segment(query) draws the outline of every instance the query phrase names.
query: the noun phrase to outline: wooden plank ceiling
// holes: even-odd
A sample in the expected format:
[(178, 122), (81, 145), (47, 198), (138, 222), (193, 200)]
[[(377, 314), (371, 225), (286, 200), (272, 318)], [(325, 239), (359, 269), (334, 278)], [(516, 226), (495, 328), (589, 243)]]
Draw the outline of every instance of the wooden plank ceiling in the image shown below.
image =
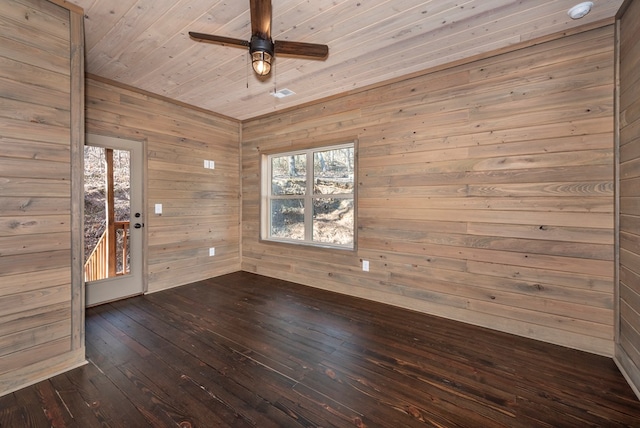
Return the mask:
[[(405, 75), (528, 40), (613, 17), (624, 0), (594, 0), (595, 6), (587, 16), (573, 21), (566, 13), (579, 0), (273, 0), (272, 37), (276, 39), (327, 44), (330, 50), (329, 58), (324, 62), (289, 58), (277, 58), (274, 70), (266, 80), (260, 80), (250, 69), (247, 50), (196, 42), (189, 38), (188, 30), (249, 40), (250, 36), (249, 0), (69, 0), (85, 9), (87, 72), (241, 120), (250, 118)], [(272, 96), (274, 89), (294, 90), (295, 95), (281, 99)]]

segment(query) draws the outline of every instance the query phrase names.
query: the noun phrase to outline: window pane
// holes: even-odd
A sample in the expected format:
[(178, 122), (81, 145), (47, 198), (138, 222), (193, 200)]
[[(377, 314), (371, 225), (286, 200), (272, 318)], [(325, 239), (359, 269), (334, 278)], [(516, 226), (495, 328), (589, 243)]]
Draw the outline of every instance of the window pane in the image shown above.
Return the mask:
[(130, 245), (128, 244), (129, 236), (130, 208), (130, 151), (113, 149), (113, 156), (114, 182), (114, 213), (116, 225), (116, 270), (117, 274), (125, 274), (130, 272)]
[(341, 148), (314, 153), (314, 172), (315, 176), (314, 187), (314, 194), (353, 193), (354, 185), (354, 169), (353, 148)]
[(291, 240), (309, 245), (347, 249), (354, 249), (355, 235), (355, 149), (354, 144), (344, 144), (313, 148), (291, 152), (263, 156), (263, 182), (266, 193), (262, 195), (261, 225), (261, 235), (264, 239), (283, 240)]
[[(96, 268), (93, 275), (89, 275), (90, 280), (106, 279), (109, 275), (108, 268), (104, 263), (99, 263), (96, 254), (100, 254), (101, 249), (106, 247), (107, 238), (104, 234), (107, 228), (107, 221), (109, 214), (113, 212), (115, 224), (115, 245), (116, 275), (130, 274), (130, 247), (128, 242), (129, 238), (130, 204), (130, 151), (126, 150), (110, 149), (108, 154), (106, 148), (91, 146), (84, 146), (84, 203), (85, 209), (84, 226), (85, 248), (84, 255), (85, 263), (93, 256), (92, 263), (97, 263), (101, 268)], [(114, 194), (113, 204), (107, 202), (107, 158), (113, 167), (113, 177), (112, 190)]]
[(288, 199), (286, 200), (271, 200), (271, 225), (270, 236), (274, 238), (283, 238), (300, 240), (304, 240), (304, 199)]
[(291, 155), (275, 157), (271, 157), (272, 183), (272, 195), (304, 195), (306, 192), (306, 154), (298, 154), (296, 155)]
[(354, 206), (353, 199), (345, 199), (323, 198), (314, 200), (313, 225), (313, 240), (316, 242), (328, 243), (342, 245), (353, 245), (354, 217)]
[(116, 222), (125, 222), (130, 221), (130, 197), (129, 193), (130, 189), (130, 151), (126, 150), (121, 150), (113, 149), (113, 156), (114, 181), (115, 219)]

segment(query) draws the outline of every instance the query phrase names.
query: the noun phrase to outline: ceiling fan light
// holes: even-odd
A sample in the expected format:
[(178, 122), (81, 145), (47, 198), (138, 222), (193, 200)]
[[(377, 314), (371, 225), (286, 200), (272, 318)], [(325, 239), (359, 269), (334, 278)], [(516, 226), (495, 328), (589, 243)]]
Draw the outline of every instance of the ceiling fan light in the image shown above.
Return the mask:
[(255, 35), (251, 37), (250, 46), (250, 50), (249, 48), (253, 68), (256, 73), (261, 76), (265, 76), (270, 73), (272, 60), (274, 55), (274, 44), (271, 39), (265, 39)]
[(251, 53), (252, 59), (252, 65), (254, 70), (257, 74), (261, 76), (265, 76), (269, 74), (271, 69), (271, 65), (272, 57), (270, 53), (265, 51), (255, 51)]

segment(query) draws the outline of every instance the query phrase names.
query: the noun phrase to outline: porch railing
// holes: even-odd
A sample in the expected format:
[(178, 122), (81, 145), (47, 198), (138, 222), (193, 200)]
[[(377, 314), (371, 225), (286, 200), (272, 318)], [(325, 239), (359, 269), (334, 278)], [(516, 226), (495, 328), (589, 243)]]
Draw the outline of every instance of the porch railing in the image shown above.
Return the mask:
[(114, 240), (118, 235), (117, 231), (122, 230), (120, 242), (115, 241), (117, 245), (112, 246), (113, 249), (110, 254), (107, 237), (108, 229), (103, 233), (84, 265), (84, 274), (85, 282), (109, 278), (109, 268), (110, 262), (117, 266), (117, 253), (121, 252), (121, 264), (116, 271), (116, 276), (129, 273), (128, 258), (129, 249), (128, 244), (129, 229), (130, 221), (124, 222), (114, 222)]

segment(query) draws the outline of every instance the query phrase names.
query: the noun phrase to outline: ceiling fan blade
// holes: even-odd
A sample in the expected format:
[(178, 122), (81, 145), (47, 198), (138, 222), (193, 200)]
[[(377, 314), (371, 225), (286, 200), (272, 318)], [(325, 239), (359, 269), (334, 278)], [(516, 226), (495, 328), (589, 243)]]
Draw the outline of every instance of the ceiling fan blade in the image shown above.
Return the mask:
[(262, 39), (267, 40), (271, 40), (271, 29), (272, 9), (271, 0), (250, 0), (251, 22), (252, 36), (257, 36)]
[(276, 55), (295, 57), (309, 59), (316, 59), (323, 60), (328, 57), (329, 50), (327, 45), (298, 42), (276, 40), (274, 43), (275, 47), (274, 47)]
[(195, 40), (203, 42), (208, 42), (212, 43), (226, 46), (245, 47), (249, 47), (249, 42), (244, 40), (226, 37), (207, 34), (195, 32), (189, 32), (189, 36)]

